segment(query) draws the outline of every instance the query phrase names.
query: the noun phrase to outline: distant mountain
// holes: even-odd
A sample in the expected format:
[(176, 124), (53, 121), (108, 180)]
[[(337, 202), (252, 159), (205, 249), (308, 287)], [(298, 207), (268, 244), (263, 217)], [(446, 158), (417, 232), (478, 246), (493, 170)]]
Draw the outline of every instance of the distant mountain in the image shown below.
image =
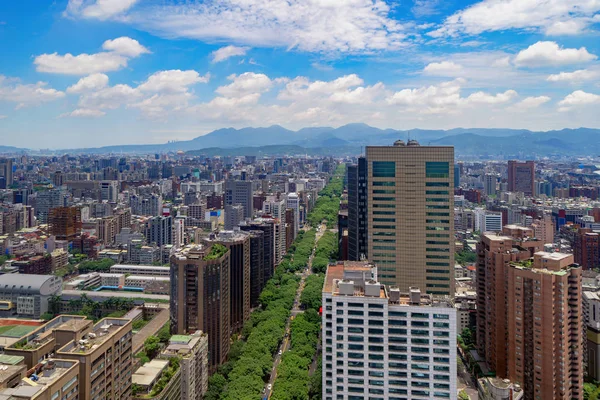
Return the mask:
[(0, 153), (15, 153), (20, 152), (27, 151), (27, 149), (10, 146), (6, 146), (0, 145)]
[(542, 132), (537, 132), (521, 129), (503, 129), (457, 128), (449, 130), (426, 130), (418, 129), (406, 130), (380, 129), (364, 124), (349, 124), (337, 128), (325, 127), (311, 127), (294, 131), (275, 125), (268, 127), (234, 129), (230, 128), (219, 129), (191, 140), (149, 145), (129, 145), (109, 146), (97, 148), (60, 150), (64, 153), (142, 153), (147, 154), (180, 151), (207, 154), (208, 150), (223, 152), (228, 149), (236, 149), (235, 154), (239, 155), (244, 154), (242, 150), (263, 151), (297, 151), (306, 153), (308, 149), (315, 149), (315, 153), (339, 154), (340, 149), (348, 150), (356, 149), (356, 154), (361, 153), (361, 148), (370, 145), (390, 145), (396, 140), (415, 139), (423, 145), (450, 145), (455, 146), (457, 156), (522, 156), (541, 157), (554, 154), (575, 155), (600, 155), (600, 129), (581, 128)]

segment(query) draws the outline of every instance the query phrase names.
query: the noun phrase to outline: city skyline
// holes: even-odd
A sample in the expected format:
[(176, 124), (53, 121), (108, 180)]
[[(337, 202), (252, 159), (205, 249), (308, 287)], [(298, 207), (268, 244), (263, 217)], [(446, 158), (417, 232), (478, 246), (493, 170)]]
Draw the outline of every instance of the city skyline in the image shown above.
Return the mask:
[(494, 127), (545, 130), (584, 126), (600, 127), (594, 108), (600, 101), (597, 29), (600, 5), (592, 2), (554, 0), (545, 5), (532, 2), (482, 0), (448, 4), (434, 0), (416, 0), (401, 3), (363, 0), (307, 3), (275, 1), (268, 10), (261, 1), (200, 3), (121, 1), (62, 1), (52, 2), (25, 1), (1, 5), (0, 129), (4, 134), (3, 144), (32, 148), (96, 147), (105, 144), (165, 143), (169, 140), (188, 140), (222, 127), (268, 126), (276, 123), (290, 129), (315, 126), (339, 126), (360, 121), (381, 128), (412, 129), (445, 129), (459, 127)]

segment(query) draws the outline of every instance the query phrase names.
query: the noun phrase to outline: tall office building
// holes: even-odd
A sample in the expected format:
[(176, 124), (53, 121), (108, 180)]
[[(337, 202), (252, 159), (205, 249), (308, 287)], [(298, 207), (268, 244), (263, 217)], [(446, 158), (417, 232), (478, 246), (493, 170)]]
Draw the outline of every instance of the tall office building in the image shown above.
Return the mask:
[(251, 307), (257, 307), (259, 304), (258, 300), (265, 283), (264, 277), (265, 273), (265, 265), (266, 261), (265, 257), (264, 236), (264, 232), (259, 230), (246, 231), (250, 234), (250, 303)]
[(145, 235), (146, 237), (147, 243), (151, 244), (153, 243), (160, 247), (167, 244), (173, 244), (173, 218), (170, 216), (162, 216), (164, 217), (157, 216), (148, 219), (146, 223)]
[(533, 196), (535, 188), (535, 165), (534, 161), (519, 162), (511, 159), (508, 163), (508, 191), (513, 192), (522, 192), (528, 196)]
[(399, 286), (401, 291), (406, 291), (411, 287), (418, 287), (427, 293), (438, 295), (454, 295), (454, 229), (453, 225), (454, 195), (452, 187), (454, 179), (454, 147), (420, 146), (414, 139), (405, 144), (400, 139), (391, 146), (368, 146), (366, 150), (368, 173), (368, 259), (379, 266), (381, 283)]
[(205, 241), (208, 245), (216, 243), (223, 245), (229, 249), (230, 313), (230, 323), (232, 332), (239, 332), (250, 316), (251, 289), (250, 242), (250, 236), (247, 232), (239, 231), (221, 231), (217, 234), (211, 234)]
[(170, 282), (170, 312), (171, 334), (188, 334), (201, 330), (209, 335), (209, 358), (211, 372), (215, 371), (217, 367), (226, 361), (230, 344), (230, 307), (229, 250), (220, 244), (214, 244), (210, 246), (189, 245), (180, 250), (171, 257)]
[(226, 205), (225, 208), (224, 224), (225, 230), (232, 230), (238, 226), (240, 222), (244, 220), (244, 207), (241, 205)]
[(2, 158), (0, 161), (0, 189), (5, 189), (10, 187), (13, 183), (13, 163), (12, 159)]
[(487, 196), (492, 196), (496, 195), (497, 191), (497, 176), (492, 174), (487, 174), (485, 175), (484, 176), (484, 191)]
[(264, 263), (262, 276), (261, 289), (265, 286), (269, 279), (273, 276), (275, 264), (275, 223), (270, 219), (260, 219), (240, 224), (240, 230), (245, 231), (252, 231), (257, 230), (263, 232), (263, 251)]
[(227, 180), (225, 187), (225, 205), (242, 205), (244, 208), (244, 218), (252, 218), (253, 214), (253, 198), (252, 181), (245, 181)]
[(115, 180), (109, 180), (105, 181), (101, 181), (100, 184), (101, 201), (107, 201), (110, 203), (116, 203), (118, 199), (119, 189), (119, 182)]
[(600, 266), (600, 236), (598, 232), (594, 232), (591, 228), (579, 228), (574, 235), (574, 241), (573, 245), (574, 257), (575, 262), (581, 266), (585, 270), (597, 268)]
[(57, 240), (70, 240), (74, 239), (76, 235), (80, 234), (82, 229), (81, 208), (79, 207), (58, 207), (50, 210), (48, 221), (50, 234), (55, 236)]
[(367, 247), (367, 185), (367, 161), (365, 157), (358, 157), (358, 164), (347, 166), (348, 184), (348, 259), (352, 261), (359, 261), (363, 255), (368, 258)]
[(328, 267), (323, 290), (322, 335), (323, 339), (323, 400), (376, 398), (381, 399), (456, 399), (457, 388), (456, 311), (448, 297), (438, 298), (420, 292), (419, 288), (411, 288), (405, 293), (397, 287), (387, 287), (377, 282), (377, 267), (363, 262), (347, 262)]
[(116, 400), (127, 400), (131, 398), (132, 372), (132, 323), (130, 319), (112, 318), (101, 319), (80, 341), (72, 341), (57, 351), (54, 357), (66, 360), (79, 360), (79, 399), (109, 398)]
[(49, 189), (51, 190), (41, 191), (36, 193), (35, 198), (35, 210), (37, 219), (39, 222), (44, 224), (48, 222), (48, 217), (51, 209), (58, 207), (66, 207), (66, 195), (64, 191), (59, 189)]
[(522, 386), (527, 399), (580, 399), (583, 394), (582, 350), (583, 346), (582, 330), (583, 326), (582, 309), (581, 268), (573, 262), (573, 255), (538, 251), (544, 246), (541, 241), (532, 237), (533, 231), (528, 228), (507, 225), (501, 234), (483, 234), (478, 245), (477, 288), (477, 341), (478, 351), (486, 360), (492, 372)]
[(297, 235), (299, 227), (300, 221), (300, 201), (299, 197), (297, 193), (289, 193), (287, 196), (287, 208), (293, 210), (294, 222), (294, 226), (293, 239), (295, 239)]

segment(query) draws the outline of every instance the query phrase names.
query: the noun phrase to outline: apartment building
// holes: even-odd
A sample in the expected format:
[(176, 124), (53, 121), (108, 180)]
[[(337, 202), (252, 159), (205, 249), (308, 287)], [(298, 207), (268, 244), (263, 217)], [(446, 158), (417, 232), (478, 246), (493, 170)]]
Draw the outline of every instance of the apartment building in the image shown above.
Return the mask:
[(79, 386), (80, 378), (79, 374), (80, 366), (78, 361), (74, 360), (64, 360), (51, 358), (38, 364), (28, 371), (28, 376), (22, 379), (19, 385), (12, 388), (0, 389), (0, 400), (71, 400), (82, 399), (79, 397)]
[(209, 375), (208, 360), (208, 335), (199, 330), (189, 335), (173, 335), (170, 340), (167, 348), (163, 351), (162, 355), (166, 357), (181, 357), (180, 364), (181, 378), (181, 400), (201, 400), (208, 390), (208, 379)]
[(170, 309), (171, 333), (176, 334), (187, 334), (201, 330), (209, 334), (209, 348), (211, 373), (215, 371), (218, 366), (226, 361), (230, 344), (230, 279), (229, 275), (230, 257), (230, 251), (222, 245), (216, 243), (208, 245), (189, 245), (181, 249), (171, 257), (171, 277)]
[(449, 297), (437, 298), (413, 288), (405, 292), (394, 286), (388, 288), (378, 282), (377, 267), (365, 262), (347, 262), (328, 267), (323, 290), (323, 400), (385, 399), (389, 400), (412, 399), (450, 399), (456, 397), (456, 312)]
[(95, 399), (128, 400), (131, 396), (132, 372), (132, 323), (130, 319), (114, 318), (104, 318), (94, 325), (90, 332), (78, 341), (72, 341), (58, 350), (54, 356), (59, 359), (79, 361), (79, 399)]

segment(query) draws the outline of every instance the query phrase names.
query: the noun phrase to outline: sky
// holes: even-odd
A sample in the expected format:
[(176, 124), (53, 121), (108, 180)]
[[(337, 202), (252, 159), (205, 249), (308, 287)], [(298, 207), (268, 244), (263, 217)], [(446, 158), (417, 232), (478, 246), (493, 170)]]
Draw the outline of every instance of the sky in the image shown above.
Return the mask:
[(315, 126), (338, 126), (359, 122), (382, 128), (406, 129), (497, 128), (521, 128), (543, 130), (581, 127), (600, 128), (600, 0), (218, 0), (22, 0), (0, 2), (0, 144), (31, 148), (73, 148), (123, 144), (146, 144), (191, 139), (219, 128), (280, 125), (290, 129)]

